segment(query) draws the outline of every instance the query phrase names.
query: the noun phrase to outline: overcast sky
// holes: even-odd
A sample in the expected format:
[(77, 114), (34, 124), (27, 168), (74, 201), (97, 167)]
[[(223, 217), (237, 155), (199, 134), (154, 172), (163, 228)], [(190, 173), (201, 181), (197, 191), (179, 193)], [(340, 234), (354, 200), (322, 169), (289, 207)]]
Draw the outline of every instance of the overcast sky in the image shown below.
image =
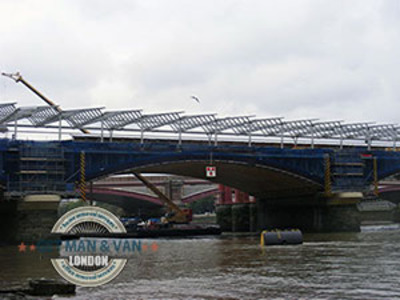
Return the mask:
[[(382, 122), (400, 122), (400, 1), (393, 0), (381, 1), (319, 1), (266, 1), (168, 0), (116, 1), (104, 0), (48, 1), (0, 0), (0, 70), (9, 72), (20, 71), (29, 82), (65, 109), (104, 106), (111, 110), (141, 108), (148, 112), (183, 110), (189, 113), (216, 112), (222, 115), (256, 115), (260, 117), (283, 116), (288, 119), (303, 118), (319, 118), (329, 120), (376, 120)], [(0, 81), (0, 102), (18, 101), (20, 105), (42, 105), (42, 101), (21, 85), (1, 76)], [(191, 99), (194, 94), (201, 100), (200, 105)]]

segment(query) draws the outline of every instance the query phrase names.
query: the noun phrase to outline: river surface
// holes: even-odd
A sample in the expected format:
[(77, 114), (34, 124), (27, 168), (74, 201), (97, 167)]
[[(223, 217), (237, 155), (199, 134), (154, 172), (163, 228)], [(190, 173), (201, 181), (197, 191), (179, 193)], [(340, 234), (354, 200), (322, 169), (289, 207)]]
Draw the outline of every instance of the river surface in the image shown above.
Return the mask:
[[(364, 232), (356, 234), (327, 234), (305, 235), (305, 244), (296, 246), (274, 246), (260, 249), (258, 237), (226, 237), (210, 238), (145, 240), (148, 244), (156, 242), (159, 248), (154, 251), (150, 247), (147, 251), (130, 256), (127, 265), (118, 278), (106, 285), (95, 288), (77, 288), (76, 296), (70, 297), (55, 296), (51, 299), (216, 299), (224, 300), (247, 299), (400, 299), (400, 229), (383, 231), (379, 228), (371, 228)], [(47, 257), (35, 252), (19, 252), (17, 247), (0, 247), (0, 286), (10, 286), (26, 283), (28, 278), (59, 278)]]

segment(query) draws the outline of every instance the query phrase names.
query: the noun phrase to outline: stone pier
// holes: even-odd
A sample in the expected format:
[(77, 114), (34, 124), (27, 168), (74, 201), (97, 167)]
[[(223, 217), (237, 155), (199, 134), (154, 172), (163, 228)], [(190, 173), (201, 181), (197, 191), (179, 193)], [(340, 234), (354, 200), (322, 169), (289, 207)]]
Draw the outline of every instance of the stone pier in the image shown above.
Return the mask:
[(217, 205), (217, 221), (223, 232), (254, 232), (266, 229), (290, 229), (294, 228), (302, 230), (304, 232), (356, 232), (360, 231), (361, 221), (361, 213), (356, 207), (362, 197), (362, 193), (339, 193), (330, 197), (326, 197), (315, 195), (301, 197), (257, 199), (257, 203), (238, 203), (234, 202)]
[(235, 232), (249, 232), (250, 230), (250, 212), (249, 203), (238, 203), (232, 205), (232, 231)]
[(233, 204), (222, 204), (216, 206), (217, 222), (223, 232), (257, 232), (257, 210), (256, 203), (235, 203)]
[(42, 239), (47, 239), (51, 238), (50, 232), (58, 218), (58, 206), (60, 201), (60, 197), (56, 195), (30, 195), (20, 199), (14, 199), (6, 201), (2, 201), (0, 204), (0, 230), (1, 242), (8, 244), (11, 243), (19, 243), (23, 241), (24, 243), (35, 242)]
[(223, 232), (228, 232), (232, 231), (232, 205), (230, 204), (220, 204), (216, 206), (217, 225), (218, 223), (220, 227)]
[(248, 194), (236, 189), (220, 185), (220, 200), (216, 207), (217, 217), (217, 222), (220, 226), (223, 232), (255, 232), (257, 229), (257, 210), (256, 203), (252, 202), (255, 199)]
[(18, 219), (17, 215), (17, 211), (18, 201), (14, 201), (2, 200), (0, 203), (0, 244), (10, 244), (16, 242), (15, 238), (17, 233), (18, 224), (17, 219)]
[(56, 195), (30, 195), (25, 197), (18, 205), (18, 228), (16, 237), (17, 241), (37, 241), (41, 239), (47, 239), (51, 237), (50, 233), (52, 228), (58, 219), (58, 208), (60, 200), (60, 196)]
[(249, 231), (252, 232), (257, 232), (258, 228), (257, 215), (257, 207), (256, 203), (249, 203)]
[(356, 232), (360, 231), (361, 222), (360, 219), (360, 213), (357, 208), (357, 204), (362, 198), (362, 193), (341, 193), (328, 198), (324, 197), (313, 196), (301, 198), (281, 199), (261, 199), (257, 201), (258, 217), (258, 230), (281, 228), (279, 229), (292, 228), (297, 228), (305, 232)]

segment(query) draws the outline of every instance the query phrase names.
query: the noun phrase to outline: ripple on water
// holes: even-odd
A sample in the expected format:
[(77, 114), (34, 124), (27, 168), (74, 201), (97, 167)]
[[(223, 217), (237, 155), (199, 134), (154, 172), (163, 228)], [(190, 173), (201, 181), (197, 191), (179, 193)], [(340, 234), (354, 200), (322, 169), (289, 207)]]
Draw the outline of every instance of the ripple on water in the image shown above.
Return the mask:
[[(365, 232), (360, 234), (306, 235), (304, 244), (296, 246), (282, 246), (265, 248), (263, 252), (258, 244), (258, 238), (245, 237), (228, 239), (224, 238), (155, 240), (160, 245), (157, 252), (148, 251), (129, 258), (127, 266), (118, 278), (110, 284), (95, 288), (78, 288), (75, 299), (216, 299), (224, 300), (247, 299), (400, 299), (400, 232)], [(24, 259), (17, 263), (29, 263), (29, 259)], [(65, 299), (58, 296), (54, 299)], [(14, 255), (14, 259), (18, 260), (18, 256)]]

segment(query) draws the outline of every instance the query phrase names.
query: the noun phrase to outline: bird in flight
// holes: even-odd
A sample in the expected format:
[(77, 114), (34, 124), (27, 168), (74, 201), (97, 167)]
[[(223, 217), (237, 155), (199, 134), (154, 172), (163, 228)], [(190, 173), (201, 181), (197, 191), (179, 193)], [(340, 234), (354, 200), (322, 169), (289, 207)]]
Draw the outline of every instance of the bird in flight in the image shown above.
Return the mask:
[(200, 99), (197, 97), (192, 95), (191, 98), (194, 100), (198, 103), (200, 103)]

